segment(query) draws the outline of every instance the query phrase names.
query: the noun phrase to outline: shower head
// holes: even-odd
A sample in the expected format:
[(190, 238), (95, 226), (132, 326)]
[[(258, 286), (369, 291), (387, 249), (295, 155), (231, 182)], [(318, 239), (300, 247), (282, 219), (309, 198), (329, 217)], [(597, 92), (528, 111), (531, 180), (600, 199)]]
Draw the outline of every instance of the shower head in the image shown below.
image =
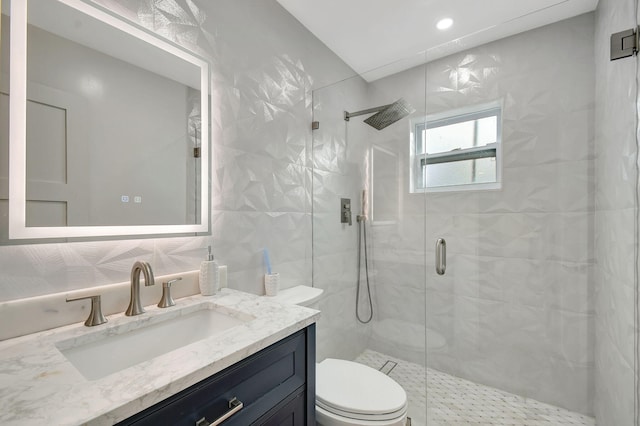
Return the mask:
[(361, 115), (375, 113), (375, 114), (363, 121), (378, 130), (381, 130), (416, 111), (414, 108), (402, 98), (401, 98), (394, 103), (378, 107), (351, 113), (345, 111), (344, 116), (345, 121), (349, 121), (350, 118)]
[(404, 99), (400, 98), (399, 100), (391, 104), (372, 116), (363, 121), (378, 130), (382, 130), (384, 128), (409, 115), (416, 111)]

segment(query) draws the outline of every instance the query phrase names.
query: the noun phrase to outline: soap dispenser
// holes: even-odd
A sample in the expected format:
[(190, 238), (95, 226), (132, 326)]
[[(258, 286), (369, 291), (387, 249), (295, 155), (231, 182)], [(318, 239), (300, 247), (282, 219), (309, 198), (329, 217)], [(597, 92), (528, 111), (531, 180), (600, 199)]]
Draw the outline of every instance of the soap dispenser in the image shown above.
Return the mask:
[(201, 294), (205, 296), (213, 295), (217, 292), (219, 285), (219, 267), (213, 255), (211, 246), (208, 246), (208, 254), (207, 259), (201, 262), (199, 278), (199, 285)]

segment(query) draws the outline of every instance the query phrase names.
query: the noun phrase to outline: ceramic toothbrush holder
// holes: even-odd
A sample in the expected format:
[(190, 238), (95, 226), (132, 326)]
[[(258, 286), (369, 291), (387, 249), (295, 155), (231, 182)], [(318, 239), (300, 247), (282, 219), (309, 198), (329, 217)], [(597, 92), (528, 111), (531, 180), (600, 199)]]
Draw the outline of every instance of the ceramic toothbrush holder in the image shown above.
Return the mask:
[(276, 296), (278, 292), (279, 284), (279, 274), (278, 272), (270, 274), (265, 274), (264, 279), (265, 292), (266, 296)]

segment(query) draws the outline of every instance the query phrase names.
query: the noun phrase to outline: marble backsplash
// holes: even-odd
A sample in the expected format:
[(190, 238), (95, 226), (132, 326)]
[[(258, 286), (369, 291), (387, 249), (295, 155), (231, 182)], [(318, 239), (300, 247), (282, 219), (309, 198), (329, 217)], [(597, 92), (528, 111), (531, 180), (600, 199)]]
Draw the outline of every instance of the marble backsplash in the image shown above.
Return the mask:
[[(76, 323), (84, 322), (89, 315), (91, 304), (90, 300), (66, 302), (66, 298), (86, 297), (100, 294), (102, 311), (105, 316), (124, 312), (128, 305), (130, 297), (130, 282), (123, 282), (84, 289), (55, 293), (34, 297), (10, 301), (0, 302), (0, 341), (58, 327)], [(199, 269), (182, 273), (155, 276), (155, 285), (147, 287), (141, 282), (140, 292), (141, 300), (143, 306), (155, 305), (159, 302), (162, 294), (162, 283), (177, 278), (183, 278), (170, 287), (173, 299), (199, 294), (198, 280)]]

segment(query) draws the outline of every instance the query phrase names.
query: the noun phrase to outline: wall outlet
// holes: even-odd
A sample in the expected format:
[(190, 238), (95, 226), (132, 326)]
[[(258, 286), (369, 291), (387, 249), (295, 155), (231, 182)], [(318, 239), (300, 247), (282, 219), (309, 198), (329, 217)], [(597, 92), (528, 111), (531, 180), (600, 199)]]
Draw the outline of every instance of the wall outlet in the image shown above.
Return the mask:
[(142, 197), (140, 196), (135, 196), (134, 199), (134, 203), (142, 203)]
[(128, 203), (129, 201), (129, 196), (127, 195), (122, 195), (121, 197), (121, 201), (124, 203)]

